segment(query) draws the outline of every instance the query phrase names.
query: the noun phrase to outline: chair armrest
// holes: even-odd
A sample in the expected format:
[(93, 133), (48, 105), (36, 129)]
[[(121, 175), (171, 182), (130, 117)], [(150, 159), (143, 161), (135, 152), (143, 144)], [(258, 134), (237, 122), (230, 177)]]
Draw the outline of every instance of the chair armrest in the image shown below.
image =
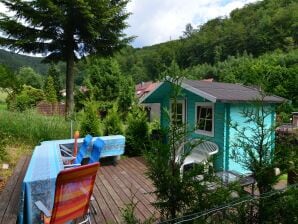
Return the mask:
[(39, 210), (45, 214), (46, 215), (44, 216), (51, 217), (51, 213), (50, 212), (41, 201), (36, 201), (35, 204)]

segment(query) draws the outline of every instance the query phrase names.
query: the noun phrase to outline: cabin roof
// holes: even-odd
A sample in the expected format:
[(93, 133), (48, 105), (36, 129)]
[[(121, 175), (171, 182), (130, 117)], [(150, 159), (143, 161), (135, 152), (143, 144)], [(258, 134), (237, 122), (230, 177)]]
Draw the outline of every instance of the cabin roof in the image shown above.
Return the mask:
[[(261, 98), (261, 93), (257, 88), (249, 87), (239, 84), (226, 83), (205, 81), (203, 80), (194, 80), (184, 79), (182, 82), (181, 87), (212, 102), (245, 102), (254, 101)], [(277, 96), (272, 95), (270, 96), (266, 96), (262, 101), (269, 103), (281, 103), (287, 100)], [(153, 92), (157, 91), (164, 82), (159, 85), (142, 99), (141, 102), (144, 102)], [(164, 81), (167, 82), (169, 81)]]

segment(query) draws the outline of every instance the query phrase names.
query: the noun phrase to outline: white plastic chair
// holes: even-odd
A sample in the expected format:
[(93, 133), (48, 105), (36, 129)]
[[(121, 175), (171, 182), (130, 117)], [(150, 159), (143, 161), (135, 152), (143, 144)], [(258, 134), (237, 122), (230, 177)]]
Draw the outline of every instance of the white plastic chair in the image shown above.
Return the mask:
[[(192, 148), (190, 152), (184, 159), (181, 166), (180, 171), (182, 175), (183, 173), (184, 167), (185, 165), (194, 164), (207, 164), (210, 157), (211, 156), (215, 154), (219, 151), (219, 147), (214, 143), (209, 141), (206, 141), (199, 143)], [(194, 140), (183, 142), (177, 151), (176, 162), (181, 162), (182, 156), (184, 152), (184, 149), (185, 145), (189, 144), (191, 145), (196, 143), (194, 142), (199, 140), (194, 139)]]

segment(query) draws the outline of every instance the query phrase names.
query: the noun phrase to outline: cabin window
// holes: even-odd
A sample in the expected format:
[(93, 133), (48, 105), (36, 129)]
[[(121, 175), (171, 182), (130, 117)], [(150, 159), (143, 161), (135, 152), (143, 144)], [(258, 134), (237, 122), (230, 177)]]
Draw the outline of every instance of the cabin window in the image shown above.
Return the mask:
[(176, 110), (177, 122), (178, 125), (182, 125), (184, 123), (185, 119), (185, 106), (184, 101), (180, 100), (178, 100), (176, 104), (176, 106), (172, 100), (171, 103), (171, 116), (172, 116), (171, 118), (173, 121), (174, 117), (174, 113), (175, 115), (174, 111)]
[(213, 136), (214, 124), (214, 108), (212, 103), (197, 103), (196, 106), (196, 133), (211, 136)]

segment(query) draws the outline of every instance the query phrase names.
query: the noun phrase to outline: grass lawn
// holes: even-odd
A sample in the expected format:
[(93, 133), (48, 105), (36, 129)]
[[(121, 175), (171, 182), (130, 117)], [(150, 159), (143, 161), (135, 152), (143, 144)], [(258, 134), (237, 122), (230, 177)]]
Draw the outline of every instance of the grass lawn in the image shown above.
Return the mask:
[(0, 101), (0, 110), (6, 110), (7, 108), (7, 107), (5, 103), (1, 103)]
[(287, 180), (288, 178), (287, 174), (284, 174), (280, 176), (278, 180)]
[(7, 96), (7, 93), (0, 90), (0, 110), (5, 110), (6, 109), (6, 105), (5, 101)]
[[(3, 188), (7, 180), (12, 174), (15, 166), (21, 156), (31, 154), (34, 147), (42, 141), (57, 139), (66, 139), (70, 137), (70, 121), (65, 121), (64, 117), (56, 116), (44, 116), (39, 114), (33, 110), (22, 112), (12, 112), (4, 109), (0, 109), (0, 193)], [(2, 169), (2, 163), (9, 164), (9, 169)], [(5, 108), (6, 106), (0, 103), (0, 108)], [(74, 124), (74, 131), (78, 127)]]

